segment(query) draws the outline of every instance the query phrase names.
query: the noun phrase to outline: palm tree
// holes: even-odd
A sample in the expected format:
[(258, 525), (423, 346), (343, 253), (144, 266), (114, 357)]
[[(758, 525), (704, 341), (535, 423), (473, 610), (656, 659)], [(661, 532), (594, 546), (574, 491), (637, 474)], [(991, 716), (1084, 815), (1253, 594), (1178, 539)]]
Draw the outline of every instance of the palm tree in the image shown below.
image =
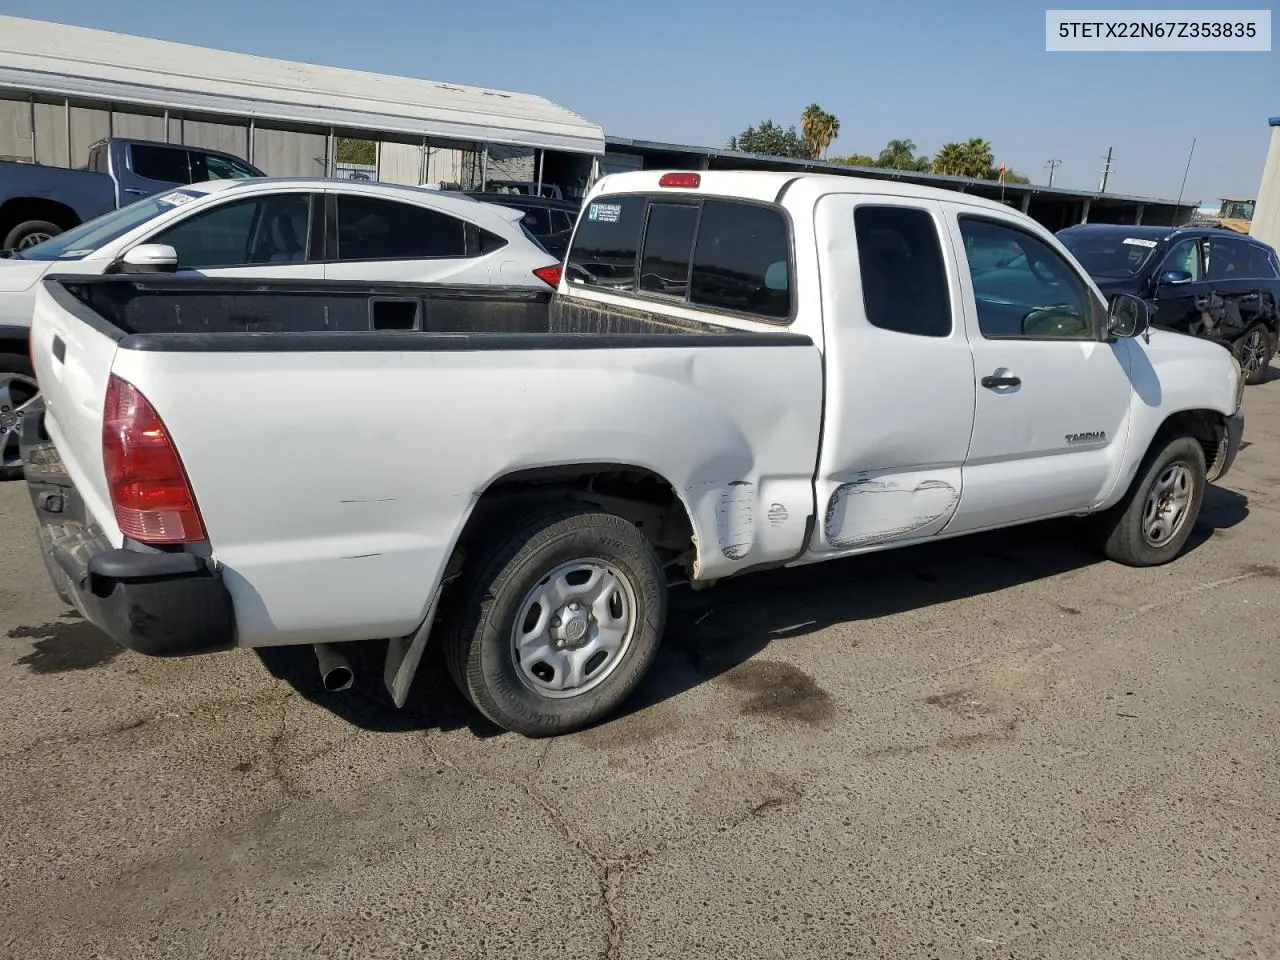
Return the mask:
[(968, 140), (962, 147), (965, 171), (963, 175), (973, 177), (985, 177), (988, 171), (993, 165), (994, 160), (990, 143), (984, 139), (975, 137)]
[(822, 138), (828, 116), (817, 103), (812, 103), (802, 112), (801, 123), (801, 132), (808, 146), (811, 157), (817, 157), (822, 145)]
[(831, 142), (839, 136), (840, 123), (837, 117), (824, 111), (822, 115), (822, 122), (819, 129), (820, 139), (821, 155), (825, 159)]
[(932, 161), (931, 167), (932, 173), (955, 176), (964, 176), (966, 158), (963, 145), (958, 143), (946, 143), (939, 151)]
[(911, 139), (892, 139), (881, 152), (875, 162), (876, 166), (891, 169), (909, 171), (923, 171), (929, 168), (929, 160), (925, 157), (919, 157), (915, 156), (916, 146)]

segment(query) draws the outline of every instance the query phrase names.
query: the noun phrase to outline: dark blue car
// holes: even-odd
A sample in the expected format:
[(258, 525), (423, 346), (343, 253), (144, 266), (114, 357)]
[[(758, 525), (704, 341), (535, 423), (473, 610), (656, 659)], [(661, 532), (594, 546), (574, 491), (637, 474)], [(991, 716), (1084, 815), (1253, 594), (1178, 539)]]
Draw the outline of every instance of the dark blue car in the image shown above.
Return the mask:
[(1220, 228), (1186, 228), (1089, 224), (1065, 228), (1056, 235), (1088, 272), (1106, 296), (1123, 292), (1144, 298), (1151, 306), (1151, 325), (1212, 340), (1233, 351), (1250, 385), (1264, 382), (1280, 336), (1280, 262), (1274, 249), (1252, 238)]

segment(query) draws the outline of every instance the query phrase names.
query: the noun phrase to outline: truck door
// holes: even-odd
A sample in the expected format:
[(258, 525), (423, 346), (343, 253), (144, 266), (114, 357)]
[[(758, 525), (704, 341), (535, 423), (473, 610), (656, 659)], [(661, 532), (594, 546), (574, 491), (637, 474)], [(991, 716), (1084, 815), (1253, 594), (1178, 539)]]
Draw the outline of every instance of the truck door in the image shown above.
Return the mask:
[(928, 200), (867, 198), (854, 194), (830, 194), (820, 199), (815, 212), (824, 311), (826, 388), (823, 434), (816, 484), (818, 521), (810, 547), (815, 554), (853, 553), (893, 541), (926, 538), (944, 529), (962, 499), (963, 465), (973, 425), (975, 390), (974, 371), (959, 303), (959, 280), (940, 204)]
[(964, 496), (946, 534), (966, 532), (1084, 510), (1105, 499), (1118, 474), (1127, 438), (1132, 390), (1128, 372), (1134, 353), (1131, 341), (1102, 342), (1095, 338), (1094, 325), (1106, 308), (1090, 284), (1045, 240), (1015, 216), (948, 203), (953, 241), (966, 268), (962, 280), (966, 320), (977, 380), (974, 428), (964, 468)]

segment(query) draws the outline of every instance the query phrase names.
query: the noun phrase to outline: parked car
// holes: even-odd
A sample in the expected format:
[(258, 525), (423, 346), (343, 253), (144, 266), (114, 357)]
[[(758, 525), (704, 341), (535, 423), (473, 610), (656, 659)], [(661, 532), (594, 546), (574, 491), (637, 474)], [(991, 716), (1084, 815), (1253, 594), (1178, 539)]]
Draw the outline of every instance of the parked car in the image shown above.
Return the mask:
[[(556, 296), (532, 313), (513, 291), (476, 292), (471, 300), (423, 287), (414, 308), (438, 319), (413, 333), (372, 330), (359, 319), (394, 286), (202, 279), (47, 276), (38, 290), (31, 338), (43, 407), (24, 419), (23, 447), (35, 468), (27, 476), (49, 573), (63, 597), (119, 643), (150, 655), (187, 655), (241, 646), (314, 643), (328, 687), (346, 687), (351, 674), (332, 643), (390, 637), (382, 676), (401, 706), (434, 625), (455, 684), (496, 725), (528, 735), (560, 734), (608, 716), (636, 687), (653, 661), (665, 622), (668, 569), (701, 588), (751, 571), (810, 563), (1055, 517), (1087, 515), (1106, 557), (1137, 567), (1171, 562), (1185, 547), (1209, 483), (1230, 469), (1243, 435), (1241, 367), (1227, 351), (1188, 336), (1146, 329), (1146, 301), (1123, 293), (1106, 300), (1052, 234), (1021, 213), (972, 195), (826, 174), (645, 172), (604, 177), (588, 195)], [(1012, 244), (1024, 258), (991, 276), (974, 267)]]
[(1153, 326), (1203, 337), (1230, 349), (1240, 362), (1248, 384), (1263, 383), (1280, 338), (1280, 267), (1275, 250), (1258, 240), (1219, 228), (1142, 227), (1089, 224), (1062, 229), (1057, 235), (1105, 293), (1126, 292), (1149, 300)]
[(547, 199), (564, 200), (563, 193), (558, 185), (545, 182), (540, 185), (534, 181), (502, 181), (490, 180), (485, 183), (485, 192), (516, 196), (535, 197), (540, 196)]
[(87, 168), (79, 170), (9, 161), (0, 162), (0, 250), (15, 249), (21, 251), (102, 214), (179, 185), (210, 180), (237, 179), (266, 176), (260, 170), (240, 158), (219, 151), (123, 138), (108, 138), (91, 146)]
[(518, 194), (478, 192), (467, 193), (471, 197), (479, 201), (507, 206), (523, 211), (524, 217), (521, 223), (548, 252), (560, 259), (567, 253), (570, 237), (580, 209), (580, 203)]
[(64, 276), (159, 268), (185, 276), (347, 280), (388, 284), (400, 282), (503, 285), (547, 290), (559, 278), (557, 261), (528, 238), (519, 226), (521, 211), (477, 202), (463, 196), (385, 184), (334, 180), (210, 180), (144, 199), (0, 260), (0, 472), (10, 480), (20, 472), (17, 413), (35, 397), (26, 339), (40, 279), (51, 272)]

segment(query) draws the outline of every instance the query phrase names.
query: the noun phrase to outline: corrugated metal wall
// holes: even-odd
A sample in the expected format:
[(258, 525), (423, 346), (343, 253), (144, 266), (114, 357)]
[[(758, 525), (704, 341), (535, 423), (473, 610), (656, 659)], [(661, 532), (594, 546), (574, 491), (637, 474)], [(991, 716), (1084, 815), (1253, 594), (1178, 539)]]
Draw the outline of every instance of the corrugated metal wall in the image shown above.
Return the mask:
[[(254, 128), (251, 152), (249, 120), (170, 114), (167, 126), (163, 111), (86, 102), (67, 104), (20, 98), (11, 93), (0, 101), (0, 158), (28, 160), (51, 165), (81, 167), (87, 163), (89, 146), (108, 136), (159, 141), (223, 151), (245, 158), (271, 176), (326, 176), (328, 168), (328, 132), (299, 126), (259, 124)], [(400, 184), (442, 183), (467, 189), (480, 189), (483, 163), (478, 146), (454, 141), (429, 142), (424, 163), (422, 140), (382, 140), (379, 151), (379, 180)], [(487, 167), (489, 180), (533, 180), (536, 174), (535, 155), (529, 148), (505, 148), (494, 146)]]
[(326, 162), (328, 143), (327, 135), (323, 133), (302, 132), (297, 130), (258, 125), (255, 130), (252, 163), (270, 176), (300, 176), (321, 177), (326, 175)]
[(378, 156), (378, 167), (377, 176), (379, 181), (418, 186), (422, 181), (422, 145), (420, 141), (416, 143), (389, 141), (383, 140), (380, 145)]
[(31, 161), (33, 154), (30, 115), (30, 100), (24, 99), (0, 98), (0, 159)]
[(1280, 249), (1280, 125), (1272, 126), (1269, 150), (1265, 163), (1250, 231), (1251, 235), (1276, 249)]

